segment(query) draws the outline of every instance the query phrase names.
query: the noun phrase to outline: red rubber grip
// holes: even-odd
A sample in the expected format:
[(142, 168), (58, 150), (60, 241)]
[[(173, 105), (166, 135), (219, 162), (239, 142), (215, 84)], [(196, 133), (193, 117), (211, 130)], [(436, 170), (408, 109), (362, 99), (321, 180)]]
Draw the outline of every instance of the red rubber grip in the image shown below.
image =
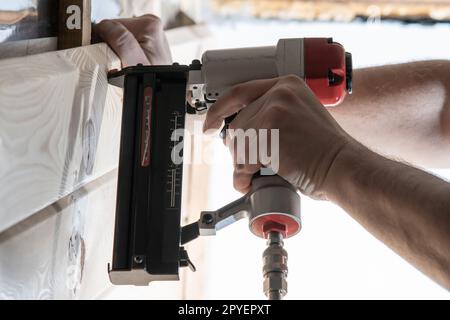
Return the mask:
[(326, 38), (304, 38), (304, 51), (305, 81), (310, 88), (315, 94), (323, 105), (329, 107), (334, 106), (342, 102), (347, 94), (346, 71), (346, 52), (342, 45)]

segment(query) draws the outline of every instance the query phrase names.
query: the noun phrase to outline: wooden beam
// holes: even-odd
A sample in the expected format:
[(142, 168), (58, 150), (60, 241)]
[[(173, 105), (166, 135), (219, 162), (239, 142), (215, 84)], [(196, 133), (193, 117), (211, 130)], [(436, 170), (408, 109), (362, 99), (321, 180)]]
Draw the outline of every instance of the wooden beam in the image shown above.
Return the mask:
[(58, 49), (62, 50), (76, 47), (89, 45), (91, 42), (91, 34), (92, 30), (91, 25), (91, 0), (59, 0), (59, 12)]
[(213, 0), (213, 6), (214, 10), (221, 15), (232, 16), (248, 15), (260, 18), (283, 19), (338, 21), (351, 21), (358, 17), (362, 17), (372, 20), (383, 19), (381, 18), (415, 21), (425, 20), (442, 21), (450, 21), (450, 6), (448, 0), (384, 0), (380, 1), (374, 0), (251, 0), (247, 1), (239, 0)]

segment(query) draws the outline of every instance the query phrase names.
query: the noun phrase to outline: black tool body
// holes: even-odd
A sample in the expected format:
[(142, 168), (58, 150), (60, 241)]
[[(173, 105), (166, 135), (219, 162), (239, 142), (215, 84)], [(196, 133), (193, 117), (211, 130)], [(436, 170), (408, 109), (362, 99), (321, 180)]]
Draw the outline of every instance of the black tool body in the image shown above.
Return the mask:
[(110, 76), (110, 83), (124, 87), (124, 97), (120, 157), (113, 259), (110, 269), (110, 278), (113, 283), (119, 285), (148, 285), (150, 281), (169, 280), (179, 280), (179, 268), (191, 265), (186, 253), (180, 245), (180, 229), (183, 167), (181, 159), (182, 155), (183, 138), (179, 131), (184, 129), (186, 112), (186, 90), (190, 67), (177, 65), (171, 66), (139, 66), (127, 68)]

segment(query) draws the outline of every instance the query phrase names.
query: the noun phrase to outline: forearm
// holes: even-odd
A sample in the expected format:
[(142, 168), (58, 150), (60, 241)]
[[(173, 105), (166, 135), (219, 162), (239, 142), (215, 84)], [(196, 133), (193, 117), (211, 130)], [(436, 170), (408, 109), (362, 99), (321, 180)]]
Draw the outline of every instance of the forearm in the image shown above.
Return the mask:
[(333, 116), (348, 133), (363, 144), (384, 155), (426, 167), (443, 168), (450, 167), (450, 61), (425, 61), (356, 70), (354, 76), (354, 94), (348, 97), (342, 105), (329, 109)]
[(436, 177), (419, 170), (398, 162), (392, 161), (370, 151), (358, 144), (354, 147), (344, 149), (335, 161), (329, 173), (328, 181), (330, 181), (328, 198), (342, 207), (356, 220), (371, 233), (399, 254), (405, 259), (439, 283), (450, 290), (450, 184)]

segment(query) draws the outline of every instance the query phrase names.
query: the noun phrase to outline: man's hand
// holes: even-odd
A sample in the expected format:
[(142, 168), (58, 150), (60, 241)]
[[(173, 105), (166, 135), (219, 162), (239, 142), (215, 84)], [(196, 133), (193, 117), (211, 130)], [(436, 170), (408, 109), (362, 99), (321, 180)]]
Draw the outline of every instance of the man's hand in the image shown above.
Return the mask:
[[(238, 112), (240, 113), (231, 124), (229, 129), (257, 129), (279, 129), (280, 138), (279, 153), (279, 175), (300, 189), (301, 192), (316, 198), (327, 198), (328, 173), (337, 155), (350, 143), (355, 143), (340, 127), (306, 85), (303, 80), (295, 76), (288, 76), (276, 79), (252, 81), (235, 87), (210, 108), (203, 130), (218, 129), (225, 118)], [(234, 155), (235, 169), (234, 178), (235, 188), (242, 192), (247, 192), (250, 188), (253, 175), (259, 171), (264, 164), (259, 158), (259, 164), (239, 164), (236, 153), (231, 150)], [(228, 143), (231, 148), (236, 147), (236, 137), (228, 137)]]
[[(240, 112), (231, 125), (231, 129), (279, 129), (280, 137), (279, 174), (308, 195), (333, 201), (342, 207), (356, 220), (370, 232), (423, 272), (450, 290), (450, 184), (425, 172), (385, 158), (364, 147), (343, 131), (301, 79), (292, 76), (275, 79), (255, 81), (237, 86), (217, 102), (208, 113), (204, 129), (218, 129), (225, 118), (236, 113)], [(235, 165), (235, 187), (242, 192), (248, 191), (254, 173), (258, 171), (262, 164), (254, 165)], [(229, 137), (227, 143), (233, 142), (234, 137)], [(234, 156), (235, 164), (238, 157)]]
[(150, 65), (168, 65), (172, 64), (172, 59), (170, 49), (164, 33), (163, 26), (159, 18), (152, 15), (146, 15), (136, 18), (112, 20), (105, 20), (94, 26), (94, 33), (109, 45), (121, 59), (123, 67), (132, 66), (139, 64)]

